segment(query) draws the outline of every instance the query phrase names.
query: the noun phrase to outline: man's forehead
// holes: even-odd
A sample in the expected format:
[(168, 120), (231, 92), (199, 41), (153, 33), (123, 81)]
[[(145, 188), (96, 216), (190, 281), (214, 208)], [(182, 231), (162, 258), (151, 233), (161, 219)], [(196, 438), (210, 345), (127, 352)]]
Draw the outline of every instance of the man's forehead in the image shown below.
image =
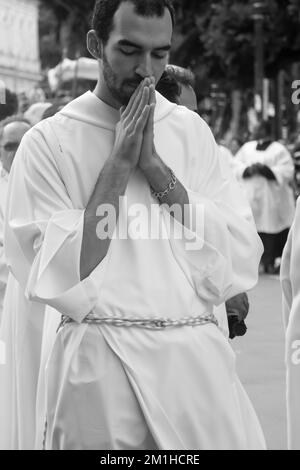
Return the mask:
[(2, 133), (3, 140), (7, 141), (14, 140), (20, 138), (30, 129), (30, 125), (25, 122), (20, 121), (17, 121), (9, 123), (4, 127), (3, 131), (3, 135)]
[(188, 86), (182, 85), (181, 87), (180, 104), (184, 105), (185, 106), (191, 110), (197, 110), (197, 100), (196, 95), (192, 87), (189, 84)]
[[(115, 14), (113, 29), (110, 36), (113, 37), (114, 42), (125, 39), (131, 42), (143, 45), (143, 41), (147, 41), (147, 45), (153, 48), (164, 46), (171, 45), (171, 41), (173, 29), (171, 14), (167, 8), (165, 8), (165, 12), (163, 16), (144, 16), (136, 14), (134, 4), (128, 1), (121, 3)], [(151, 37), (151, 44), (149, 44), (149, 40)]]

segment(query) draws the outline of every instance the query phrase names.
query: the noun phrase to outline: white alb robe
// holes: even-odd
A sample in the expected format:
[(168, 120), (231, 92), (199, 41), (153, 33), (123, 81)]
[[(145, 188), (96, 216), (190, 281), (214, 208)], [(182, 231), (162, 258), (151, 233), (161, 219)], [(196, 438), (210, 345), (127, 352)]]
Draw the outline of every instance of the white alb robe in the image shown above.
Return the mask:
[(281, 268), (281, 279), (283, 295), (283, 315), (286, 334), (286, 356), (287, 380), (286, 384), (287, 390), (287, 407), (288, 429), (288, 448), (292, 450), (300, 450), (300, 199), (298, 199), (296, 211), (295, 219), (289, 234), (288, 240), (283, 253)]
[[(73, 319), (75, 323), (65, 326), (57, 335), (48, 361), (46, 375), (40, 380), (46, 384), (47, 449), (189, 449), (252, 449), (265, 447), (264, 439), (254, 411), (236, 375), (234, 353), (219, 329), (211, 324), (199, 327), (183, 327), (159, 331), (80, 324), (91, 310), (99, 316), (179, 318), (211, 312), (214, 304), (219, 304), (234, 295), (252, 288), (257, 281), (257, 270), (262, 248), (253, 224), (237, 213), (229, 180), (222, 177), (215, 142), (206, 124), (195, 114), (182, 107), (171, 104), (158, 94), (155, 118), (155, 143), (157, 151), (187, 188), (190, 202), (197, 212), (197, 225), (194, 232), (185, 228), (183, 240), (170, 233), (165, 239), (113, 239), (106, 257), (86, 280), (80, 281), (79, 265), (83, 228), (84, 211), (100, 172), (111, 151), (119, 113), (88, 92), (71, 103), (55, 116), (38, 124), (24, 138), (13, 165), (8, 203), (8, 223), (6, 227), (6, 251), (9, 265), (31, 300), (40, 302)], [(121, 208), (116, 232), (125, 230), (133, 203), (138, 203), (149, 209), (154, 204), (154, 225), (167, 226), (170, 216), (151, 195), (149, 185), (138, 168), (131, 176)], [(197, 249), (187, 249), (187, 236), (193, 236), (198, 242)], [(173, 220), (176, 232), (182, 230), (181, 224)], [(147, 226), (147, 218), (144, 212), (142, 231)], [(42, 428), (36, 441), (41, 444)], [(16, 257), (16, 246), (23, 251)], [(42, 411), (43, 400), (37, 400)], [(18, 201), (14, 196), (17, 189)]]
[(24, 290), (10, 272), (4, 301), (3, 316), (0, 331), (0, 340), (4, 348), (5, 356), (5, 362), (0, 367), (0, 450), (29, 450), (34, 448), (36, 432), (36, 407), (37, 389), (40, 367), (40, 363), (45, 307), (41, 304), (29, 301), (24, 294)]
[[(2, 313), (2, 318), (0, 326), (0, 341), (1, 347), (0, 370), (0, 450), (24, 450), (31, 449), (35, 446), (36, 408), (36, 392), (39, 374), (44, 314), (44, 305), (29, 301), (24, 295), (24, 290), (20, 287), (19, 283), (8, 270), (4, 253), (3, 238), (4, 220), (8, 183), (8, 174), (2, 169), (0, 181), (0, 278)], [(18, 190), (15, 195), (18, 200)]]
[[(295, 205), (293, 191), (290, 185), (293, 179), (294, 173), (294, 165), (290, 154), (286, 148), (278, 142), (273, 142), (266, 150), (262, 151), (256, 149), (257, 141), (252, 141), (243, 145), (236, 155), (234, 161), (234, 167), (236, 175), (241, 182), (251, 206), (258, 232), (273, 234), (279, 233), (291, 226), (294, 217)], [(273, 172), (277, 181), (270, 181), (260, 175), (249, 178), (243, 179), (242, 176), (246, 168), (254, 163), (259, 163), (267, 165)]]

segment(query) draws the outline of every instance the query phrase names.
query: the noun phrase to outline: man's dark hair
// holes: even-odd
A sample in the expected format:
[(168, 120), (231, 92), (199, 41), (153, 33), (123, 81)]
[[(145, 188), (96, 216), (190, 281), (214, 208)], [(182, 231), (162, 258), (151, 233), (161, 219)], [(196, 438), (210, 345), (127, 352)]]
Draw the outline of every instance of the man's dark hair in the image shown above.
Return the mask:
[(179, 66), (178, 65), (168, 64), (166, 67), (166, 71), (170, 77), (172, 77), (181, 85), (186, 86), (190, 86), (194, 89), (195, 83), (195, 77), (194, 73), (190, 70)]
[(16, 113), (18, 109), (18, 100), (17, 95), (6, 88), (5, 91), (5, 104), (0, 104), (0, 122), (9, 116), (10, 116)]
[(113, 18), (121, 3), (126, 1), (131, 3), (134, 5), (136, 13), (141, 16), (148, 17), (156, 16), (161, 17), (163, 16), (166, 8), (170, 11), (173, 27), (175, 23), (175, 12), (172, 0), (96, 0), (92, 18), (92, 27), (96, 32), (100, 40), (105, 44), (107, 43), (110, 34), (113, 29)]
[(176, 79), (172, 76), (166, 71), (164, 71), (162, 76), (156, 86), (156, 90), (169, 101), (178, 104), (178, 97), (180, 96), (181, 92), (180, 86)]
[(189, 70), (176, 65), (168, 64), (161, 78), (156, 87), (156, 90), (160, 93), (167, 99), (171, 102), (179, 104), (179, 98), (181, 94), (182, 90), (182, 86), (189, 86), (194, 87), (195, 79), (193, 72)]

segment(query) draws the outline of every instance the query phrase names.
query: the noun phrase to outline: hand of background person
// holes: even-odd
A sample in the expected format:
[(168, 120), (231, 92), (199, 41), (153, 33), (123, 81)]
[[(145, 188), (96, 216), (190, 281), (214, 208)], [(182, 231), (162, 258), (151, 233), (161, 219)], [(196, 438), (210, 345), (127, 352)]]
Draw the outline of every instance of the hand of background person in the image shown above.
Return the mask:
[(235, 296), (229, 299), (225, 303), (227, 316), (228, 318), (229, 332), (229, 336), (231, 340), (236, 336), (242, 336), (246, 333), (247, 329), (244, 321), (248, 314), (249, 310), (249, 302), (248, 297), (246, 293), (242, 293)]
[(149, 104), (150, 90), (151, 80), (147, 78), (141, 82), (131, 97), (127, 106), (120, 109), (120, 120), (116, 127), (115, 141), (112, 153), (112, 157), (117, 159), (121, 163), (128, 163), (132, 169), (137, 166), (140, 156), (144, 137), (144, 131), (147, 124), (151, 108)]
[(268, 180), (276, 180), (275, 174), (273, 172), (270, 168), (269, 166), (263, 164), (259, 164), (258, 170), (259, 174)]
[(250, 178), (258, 174), (259, 174), (258, 165), (260, 164), (255, 164), (248, 166), (245, 170), (242, 176), (245, 179)]

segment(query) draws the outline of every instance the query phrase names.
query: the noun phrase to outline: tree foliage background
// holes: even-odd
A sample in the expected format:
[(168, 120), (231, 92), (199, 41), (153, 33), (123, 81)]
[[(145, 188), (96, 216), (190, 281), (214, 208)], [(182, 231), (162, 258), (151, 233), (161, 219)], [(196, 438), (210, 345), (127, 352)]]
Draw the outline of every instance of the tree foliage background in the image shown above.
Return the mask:
[[(211, 84), (215, 83), (228, 96), (231, 103), (235, 102), (237, 107), (233, 127), (238, 125), (237, 121), (243, 106), (248, 106), (247, 99), (251, 100), (254, 78), (254, 48), (255, 42), (253, 12), (253, 0), (174, 0), (178, 16), (174, 36), (174, 45), (171, 57), (171, 62), (190, 68), (196, 73), (197, 80), (196, 84), (197, 94), (200, 100), (211, 94)], [(94, 0), (40, 0), (40, 42), (42, 66), (46, 68), (55, 66), (64, 55), (73, 59), (78, 55), (89, 55), (85, 45), (85, 35), (89, 27)], [(265, 76), (275, 80), (280, 70), (285, 70), (289, 74), (297, 73), (293, 65), (300, 62), (300, 0), (265, 0), (264, 40), (265, 54)], [(234, 112), (231, 108), (231, 119)]]

